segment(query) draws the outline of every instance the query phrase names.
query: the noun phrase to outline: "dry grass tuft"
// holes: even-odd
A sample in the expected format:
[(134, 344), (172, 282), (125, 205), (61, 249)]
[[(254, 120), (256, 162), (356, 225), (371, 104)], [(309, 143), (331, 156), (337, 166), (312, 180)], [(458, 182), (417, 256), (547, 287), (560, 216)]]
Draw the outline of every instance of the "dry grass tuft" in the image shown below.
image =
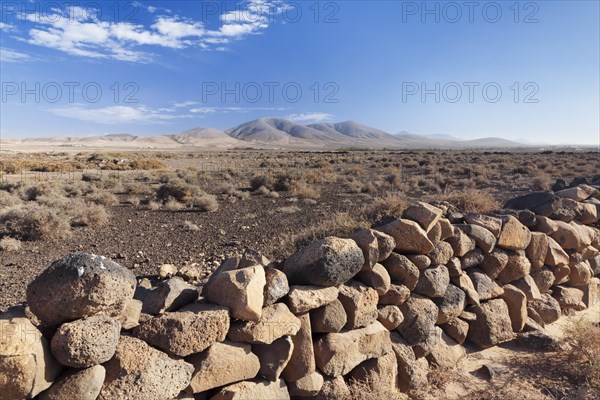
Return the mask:
[(42, 240), (60, 238), (65, 238), (70, 236), (70, 229), (69, 218), (65, 215), (50, 207), (33, 203), (26, 203), (26, 204), (5, 208), (0, 213), (0, 230), (3, 234), (24, 240)]
[(17, 239), (9, 237), (5, 237), (1, 239), (0, 240), (0, 252), (6, 252), (17, 251), (21, 249), (22, 245), (21, 241)]
[(468, 213), (488, 213), (500, 208), (500, 204), (489, 192), (476, 189), (469, 188), (459, 191), (452, 192), (444, 195), (437, 195), (433, 196), (434, 200), (445, 201), (457, 207), (460, 211)]

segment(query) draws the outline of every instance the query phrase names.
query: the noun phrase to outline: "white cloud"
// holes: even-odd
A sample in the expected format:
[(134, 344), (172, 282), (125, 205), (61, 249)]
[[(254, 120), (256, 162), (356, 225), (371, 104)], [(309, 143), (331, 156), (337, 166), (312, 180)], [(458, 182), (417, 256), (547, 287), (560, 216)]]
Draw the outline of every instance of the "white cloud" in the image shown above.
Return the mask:
[(9, 32), (13, 32), (17, 31), (17, 29), (14, 25), (7, 23), (3, 22), (0, 22), (0, 31)]
[(305, 122), (310, 121), (319, 122), (333, 119), (333, 115), (325, 113), (317, 112), (313, 112), (311, 113), (291, 114), (284, 118), (288, 119), (295, 122)]
[(6, 48), (0, 48), (0, 60), (3, 62), (19, 62), (28, 61), (32, 59), (30, 55), (14, 50)]
[(144, 106), (133, 107), (127, 106), (112, 106), (96, 108), (88, 108), (82, 105), (73, 106), (50, 109), (48, 111), (59, 116), (91, 122), (106, 124), (135, 123), (143, 123), (147, 124), (160, 123), (170, 120), (181, 118), (190, 118), (191, 116), (186, 114), (182, 115), (172, 114), (158, 110), (154, 110)]
[[(69, 7), (64, 11), (57, 9), (53, 10), (54, 14), (46, 15), (42, 19), (32, 13), (25, 16), (34, 26), (29, 31), (29, 37), (25, 40), (31, 44), (55, 49), (71, 55), (97, 59), (111, 59), (135, 62), (150, 62), (155, 56), (145, 50), (140, 50), (139, 46), (152, 46), (176, 49), (198, 47), (205, 50), (224, 51), (229, 50), (224, 45), (247, 36), (262, 33), (273, 21), (273, 16), (284, 11), (287, 6), (283, 0), (249, 0), (241, 3), (237, 10), (224, 13), (220, 17), (220, 26), (213, 29), (207, 29), (203, 22), (172, 15), (156, 15), (153, 23), (148, 26), (126, 22), (100, 21), (96, 15), (78, 7)], [(157, 12), (160, 8), (135, 3), (153, 13)], [(2, 29), (11, 29), (12, 25), (3, 23)]]
[(246, 113), (252, 111), (282, 111), (286, 108), (276, 107), (201, 107), (199, 108), (193, 108), (188, 111), (194, 113), (206, 114), (221, 113), (228, 113), (233, 112)]

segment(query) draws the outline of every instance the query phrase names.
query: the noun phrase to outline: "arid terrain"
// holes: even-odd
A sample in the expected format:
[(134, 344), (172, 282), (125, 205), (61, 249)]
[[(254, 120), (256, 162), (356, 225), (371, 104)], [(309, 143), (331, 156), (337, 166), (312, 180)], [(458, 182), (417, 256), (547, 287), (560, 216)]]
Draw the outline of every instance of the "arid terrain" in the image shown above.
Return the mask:
[[(600, 169), (600, 154), (596, 152), (554, 151), (534, 152), (482, 151), (381, 151), (282, 152), (254, 150), (194, 153), (178, 152), (119, 152), (93, 153), (83, 152), (7, 153), (2, 156), (0, 198), (0, 310), (25, 300), (26, 286), (53, 261), (70, 252), (83, 251), (106, 256), (133, 271), (136, 276), (156, 275), (160, 265), (167, 263), (198, 268), (201, 278), (208, 276), (224, 259), (249, 247), (276, 261), (288, 256), (309, 240), (334, 234), (343, 235), (359, 227), (367, 227), (387, 216), (399, 215), (411, 201), (447, 202), (456, 213), (471, 212), (486, 213), (501, 209), (506, 200), (527, 192), (552, 189), (557, 179), (591, 181)], [(482, 353), (475, 351), (463, 362), (462, 375), (440, 370), (430, 376), (431, 388), (410, 395), (419, 399), (448, 398), (497, 399), (520, 395), (525, 399), (582, 399), (598, 392), (580, 389), (586, 380), (580, 375), (566, 379), (561, 371), (562, 381), (553, 381), (555, 376), (530, 366), (547, 365), (556, 353), (531, 353), (512, 348), (498, 347)], [(478, 377), (476, 371), (484, 362), (497, 367), (498, 377), (491, 380)], [(598, 307), (585, 312), (594, 323), (598, 322)], [(557, 337), (564, 336), (564, 327), (557, 325)], [(519, 371), (518, 379), (503, 371)]]

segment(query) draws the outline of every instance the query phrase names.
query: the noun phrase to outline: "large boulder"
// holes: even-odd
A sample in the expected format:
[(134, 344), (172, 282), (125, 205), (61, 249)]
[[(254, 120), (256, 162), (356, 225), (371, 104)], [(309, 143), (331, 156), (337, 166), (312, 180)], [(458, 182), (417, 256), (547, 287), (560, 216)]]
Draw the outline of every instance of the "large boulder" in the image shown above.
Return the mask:
[(398, 369), (398, 388), (402, 391), (406, 392), (413, 389), (417, 389), (425, 387), (428, 383), (427, 378), (429, 367), (427, 360), (424, 357), (417, 360), (413, 350), (397, 332), (390, 332), (392, 350), (396, 358)]
[(518, 210), (528, 209), (538, 215), (547, 216), (553, 214), (560, 204), (560, 198), (551, 192), (534, 192), (514, 198), (505, 203), (504, 208)]
[(347, 323), (347, 316), (343, 305), (339, 300), (335, 300), (327, 305), (311, 311), (310, 316), (312, 331), (316, 333), (335, 333), (340, 331)]
[(598, 189), (591, 186), (584, 184), (582, 184), (577, 186), (560, 190), (554, 193), (556, 196), (573, 200), (579, 202), (586, 200), (590, 197), (594, 196), (598, 196)]
[(562, 310), (563, 309), (571, 309), (576, 311), (580, 311), (586, 308), (586, 306), (583, 302), (583, 296), (584, 294), (582, 290), (574, 287), (554, 286), (552, 289), (552, 295), (558, 302)]
[(201, 353), (195, 354), (185, 360), (194, 366), (194, 370), (190, 384), (186, 391), (190, 393), (199, 393), (207, 390), (256, 377), (260, 369), (260, 364), (259, 359), (251, 350), (251, 345), (240, 343), (223, 342), (214, 344)]
[(224, 341), (230, 325), (229, 314), (227, 308), (215, 305), (197, 303), (193, 303), (175, 312), (165, 313), (158, 317), (145, 319), (134, 331), (134, 335), (148, 343), (173, 356), (183, 357), (203, 351), (215, 343)]
[(503, 225), (497, 243), (498, 247), (509, 250), (523, 250), (527, 248), (531, 239), (531, 231), (519, 221), (519, 220), (512, 216), (506, 216), (503, 221)]
[(548, 237), (545, 233), (539, 232), (531, 232), (531, 239), (529, 244), (525, 251), (526, 255), (530, 262), (532, 267), (536, 269), (542, 267), (546, 258), (547, 253), (548, 249)]
[(527, 297), (527, 301), (531, 300), (536, 299), (541, 297), (541, 293), (534, 279), (531, 275), (526, 275), (526, 276), (518, 280), (512, 282), (512, 284), (523, 292)]
[(417, 222), (405, 219), (397, 219), (377, 228), (379, 230), (393, 237), (396, 243), (396, 250), (417, 254), (428, 254), (434, 249), (434, 245), (429, 239), (425, 230), (424, 231)]
[(444, 324), (440, 325), (445, 334), (450, 337), (459, 344), (463, 344), (466, 339), (468, 332), (469, 326), (467, 322), (459, 318), (453, 318)]
[(291, 286), (286, 302), (290, 310), (297, 315), (326, 305), (337, 299), (339, 291), (336, 287), (303, 286)]
[(455, 227), (454, 230), (453, 235), (447, 238), (446, 240), (451, 246), (453, 250), (454, 256), (458, 257), (462, 257), (468, 252), (475, 249), (476, 245), (476, 242), (462, 230)]
[(189, 384), (194, 370), (193, 366), (183, 360), (174, 360), (164, 353), (151, 347), (143, 341), (133, 337), (123, 336), (120, 340), (113, 358), (104, 364), (106, 371), (106, 378), (99, 396), (97, 400), (118, 400), (122, 399), (135, 400), (163, 400), (176, 398)]
[(508, 261), (506, 265), (499, 274), (497, 278), (498, 281), (504, 284), (513, 282), (524, 277), (530, 273), (531, 269), (531, 264), (529, 260), (526, 256), (524, 251), (508, 251)]
[(323, 386), (324, 382), (324, 377), (318, 372), (316, 371), (294, 382), (288, 383), (288, 388), (291, 396), (295, 397), (313, 397), (317, 395), (321, 390)]
[(52, 355), (50, 351), (50, 346), (39, 330), (23, 315), (18, 315), (10, 313), (0, 314), (0, 397), (8, 399), (28, 399), (33, 398), (49, 387), (60, 373), (62, 368)]
[(283, 370), (281, 376), (288, 382), (293, 382), (311, 374), (315, 371), (315, 359), (310, 318), (309, 314), (307, 313), (299, 316), (300, 324), (300, 330), (291, 338), (293, 343), (293, 350), (289, 361)]
[(436, 365), (443, 368), (455, 368), (458, 364), (460, 360), (466, 356), (466, 352), (465, 348), (448, 336), (442, 333), (441, 339), (433, 346), (430, 352), (426, 357), (431, 365)]
[(538, 299), (533, 299), (528, 302), (528, 306), (534, 309), (544, 323), (548, 324), (552, 323), (556, 321), (560, 318), (561, 314), (561, 307), (558, 301), (548, 294), (544, 294)]
[(379, 298), (377, 291), (357, 281), (352, 280), (340, 287), (338, 300), (343, 304), (347, 318), (346, 328), (353, 329), (369, 325), (377, 319), (377, 305)]
[(438, 307), (438, 315), (436, 324), (443, 324), (450, 320), (459, 316), (466, 306), (466, 295), (462, 290), (454, 285), (449, 284), (443, 297), (442, 298), (434, 299), (434, 301)]
[(275, 268), (266, 268), (265, 271), (266, 284), (265, 285), (263, 294), (264, 298), (264, 306), (272, 305), (280, 299), (287, 295), (289, 291), (289, 284), (286, 275), (281, 271)]
[(480, 347), (485, 348), (491, 347), (503, 342), (511, 340), (514, 338), (511, 321), (507, 305), (502, 299), (494, 299), (477, 306), (471, 307), (476, 317), (474, 321), (469, 321), (468, 339)]
[(347, 281), (359, 272), (365, 263), (365, 259), (362, 251), (353, 239), (342, 239), (334, 237), (327, 237), (310, 244), (284, 261), (283, 271), (287, 276), (290, 283), (298, 285), (306, 284), (320, 286), (336, 286)]
[(431, 260), (432, 264), (447, 264), (453, 256), (454, 252), (452, 247), (449, 242), (441, 241), (436, 244), (436, 245), (433, 251), (430, 253), (428, 255)]
[(347, 236), (352, 239), (353, 239), (361, 250), (364, 256), (365, 262), (362, 267), (362, 271), (367, 271), (371, 269), (379, 259), (379, 251), (378, 240), (374, 232), (376, 231), (369, 229), (360, 229)]
[(504, 290), (501, 298), (506, 302), (514, 333), (515, 332), (519, 332), (523, 330), (528, 317), (527, 310), (527, 298), (524, 292), (512, 285), (508, 284), (503, 287)]
[(502, 219), (494, 217), (480, 214), (464, 214), (464, 219), (468, 224), (475, 225), (485, 228), (489, 231), (497, 238), (499, 237), (502, 227)]
[(443, 212), (442, 210), (436, 207), (426, 203), (422, 202), (417, 202), (416, 204), (412, 204), (404, 211), (403, 216), (404, 218), (418, 222), (421, 227), (427, 232), (429, 232), (437, 222), (441, 219)]
[(106, 372), (104, 366), (97, 365), (92, 367), (84, 369), (69, 369), (64, 372), (58, 378), (49, 389), (41, 393), (39, 397), (40, 400), (61, 400), (66, 399), (89, 400), (95, 400), (99, 394), (105, 379)]
[(552, 266), (556, 266), (567, 265), (569, 262), (569, 256), (562, 248), (551, 236), (547, 238), (548, 243), (548, 247), (546, 256), (545, 261), (545, 265)]
[(387, 259), (382, 262), (383, 266), (387, 269), (390, 278), (393, 283), (400, 283), (406, 286), (410, 290), (414, 290), (417, 284), (420, 274), (419, 270), (406, 256), (395, 253), (392, 253)]
[(255, 344), (269, 344), (283, 336), (290, 335), (295, 335), (300, 329), (301, 325), (300, 321), (289, 309), (284, 303), (277, 303), (263, 309), (262, 316), (260, 321), (236, 321), (232, 322), (228, 333), (228, 337), (231, 341)]
[(400, 307), (404, 317), (404, 319), (397, 329), (397, 330), (410, 345), (414, 345), (420, 343), (432, 333), (439, 314), (438, 308), (433, 301), (425, 297), (414, 294)]
[(384, 305), (394, 305), (399, 306), (405, 302), (409, 297), (411, 292), (406, 286), (402, 285), (392, 284), (387, 292), (379, 297), (379, 304)]
[(478, 267), (484, 272), (492, 279), (496, 279), (500, 273), (506, 266), (508, 262), (509, 258), (508, 254), (503, 250), (499, 249), (495, 249), (489, 254), (485, 254), (483, 261)]
[(402, 313), (399, 307), (394, 305), (386, 305), (378, 307), (378, 315), (377, 320), (390, 331), (396, 329), (401, 322), (402, 322), (404, 318)]
[(448, 270), (444, 265), (437, 265), (421, 271), (419, 279), (414, 292), (423, 295), (431, 297), (443, 297), (450, 282), (450, 278)]
[(378, 263), (373, 266), (371, 270), (359, 272), (356, 277), (359, 281), (376, 290), (379, 295), (386, 293), (389, 289), (391, 284), (391, 278), (388, 272), (384, 266)]
[(264, 288), (266, 284), (266, 279), (264, 267), (260, 266), (251, 266), (245, 268), (230, 270), (232, 271), (218, 271), (211, 278), (203, 290), (203, 294), (206, 298), (209, 301), (229, 308), (233, 318), (246, 321), (258, 321), (261, 317), (262, 310), (264, 302)]
[(97, 315), (85, 319), (79, 320), (61, 325), (52, 338), (51, 345), (51, 349), (54, 356), (63, 365), (76, 368), (85, 368), (104, 363), (110, 359), (114, 354), (120, 335), (121, 326), (119, 321), (103, 315)]
[(136, 285), (135, 275), (127, 269), (104, 257), (85, 253), (72, 253), (54, 262), (33, 281), (27, 288), (27, 301), (31, 310), (40, 320), (44, 325), (54, 325), (97, 314), (103, 314), (116, 317), (122, 313), (128, 303), (133, 297)]
[(470, 237), (475, 241), (477, 247), (478, 247), (486, 253), (490, 253), (494, 248), (496, 244), (496, 238), (492, 232), (485, 228), (481, 226), (473, 224), (457, 224), (456, 227), (462, 230)]
[(353, 369), (346, 377), (352, 385), (358, 384), (358, 387), (371, 392), (388, 393), (393, 393), (397, 391), (396, 386), (398, 378), (398, 365), (396, 357), (392, 351), (382, 356), (366, 360)]
[(490, 300), (498, 297), (503, 294), (503, 289), (493, 280), (488, 276), (481, 271), (477, 269), (470, 269), (468, 274), (478, 295), (480, 301)]
[(183, 278), (178, 276), (159, 282), (156, 287), (146, 287), (142, 285), (138, 286), (135, 293), (135, 298), (142, 302), (142, 313), (155, 315), (165, 312), (174, 311), (194, 301), (198, 298), (198, 292), (197, 288), (183, 280)]
[(382, 325), (377, 321), (367, 327), (340, 333), (330, 333), (316, 340), (314, 348), (316, 364), (322, 372), (332, 377), (342, 376), (346, 374), (366, 359), (383, 356), (391, 351), (390, 332)]
[(273, 382), (263, 380), (245, 381), (236, 383), (222, 388), (215, 396), (211, 397), (211, 400), (254, 400), (258, 399), (289, 400), (290, 396), (285, 382), (281, 379)]
[(460, 275), (452, 279), (452, 283), (458, 287), (465, 292), (466, 296), (466, 300), (467, 304), (472, 305), (480, 305), (480, 300), (479, 295), (470, 277), (465, 273), (461, 273)]
[(557, 231), (549, 235), (564, 249), (571, 249), (576, 250), (582, 248), (582, 233), (577, 224), (573, 223), (568, 223), (561, 221), (556, 221), (557, 227)]
[(395, 241), (393, 237), (382, 232), (377, 230), (372, 229), (371, 231), (377, 239), (377, 243), (379, 252), (379, 256), (377, 261), (380, 262), (388, 258), (393, 251), (396, 245)]
[(540, 269), (533, 270), (531, 273), (531, 276), (535, 283), (538, 289), (541, 294), (547, 292), (554, 283), (555, 279), (554, 273), (552, 271), (549, 267), (544, 266)]

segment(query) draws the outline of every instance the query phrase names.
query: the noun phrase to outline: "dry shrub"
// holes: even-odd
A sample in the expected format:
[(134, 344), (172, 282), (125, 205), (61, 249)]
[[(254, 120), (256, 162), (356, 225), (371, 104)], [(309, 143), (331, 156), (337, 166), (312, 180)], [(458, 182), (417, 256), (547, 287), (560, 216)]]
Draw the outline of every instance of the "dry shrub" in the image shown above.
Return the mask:
[(140, 198), (131, 196), (127, 200), (127, 202), (133, 206), (139, 206), (140, 204)]
[(14, 194), (1, 190), (0, 191), (0, 207), (7, 207), (16, 206), (22, 203), (22, 201), (19, 197)]
[(532, 183), (533, 189), (541, 191), (549, 191), (552, 185), (552, 180), (549, 174), (541, 174), (534, 178)]
[(500, 204), (489, 192), (476, 189), (463, 189), (465, 190), (451, 192), (447, 194), (434, 196), (435, 200), (445, 201), (457, 207), (461, 212), (482, 213), (488, 213), (500, 208)]
[(108, 223), (109, 218), (108, 214), (103, 206), (95, 204), (89, 204), (81, 202), (78, 207), (73, 210), (72, 213), (73, 214), (71, 224), (74, 226), (99, 226), (104, 225)]
[(153, 200), (151, 200), (147, 202), (147, 205), (149, 209), (155, 211), (160, 209), (162, 205), (161, 203)]
[(255, 192), (256, 194), (271, 198), (279, 198), (280, 196), (278, 192), (272, 191), (268, 189), (268, 188), (264, 186), (260, 186)]
[(400, 217), (405, 209), (408, 207), (409, 203), (405, 195), (399, 192), (390, 192), (381, 197), (374, 198), (371, 203), (364, 208), (363, 213), (366, 219), (370, 221), (377, 221), (387, 216)]
[(272, 185), (274, 184), (274, 180), (272, 176), (268, 175), (256, 175), (251, 178), (250, 183), (250, 187), (252, 191), (254, 191), (258, 190), (262, 187), (265, 187), (267, 189), (272, 189)]
[(298, 182), (293, 184), (291, 193), (294, 197), (306, 199), (320, 199), (320, 192), (318, 189), (301, 182)]
[(186, 207), (185, 206), (184, 204), (172, 198), (170, 198), (164, 203), (163, 208), (170, 211), (179, 211)]
[(178, 179), (171, 180), (167, 183), (162, 184), (156, 191), (156, 196), (157, 200), (165, 202), (171, 198), (183, 203), (188, 203), (192, 200), (195, 195), (200, 194), (200, 189), (183, 181)]
[(593, 323), (583, 318), (577, 318), (569, 322), (565, 329), (564, 336), (571, 349), (570, 354), (570, 369), (576, 374), (584, 378), (589, 386), (596, 389), (600, 389), (600, 327), (597, 323)]
[(202, 211), (213, 212), (218, 210), (219, 206), (216, 197), (213, 195), (208, 194), (204, 194), (199, 196), (194, 197), (192, 203), (193, 207), (198, 208)]
[(25, 204), (6, 208), (0, 211), (0, 231), (6, 235), (25, 240), (41, 240), (61, 238), (67, 238), (70, 234), (70, 229), (69, 218), (64, 214), (60, 213), (56, 210), (46, 206), (33, 203), (27, 203)]
[(86, 197), (87, 200), (99, 205), (108, 206), (113, 206), (119, 204), (119, 201), (115, 195), (111, 193), (107, 192), (100, 192)]
[(149, 184), (143, 184), (135, 182), (133, 182), (125, 185), (125, 190), (124, 188), (125, 193), (129, 194), (130, 195), (149, 195), (153, 193), (153, 189), (151, 188)]
[(22, 245), (21, 241), (17, 239), (9, 237), (5, 237), (1, 239), (0, 240), (0, 251), (2, 252), (6, 252), (17, 251), (21, 249)]

